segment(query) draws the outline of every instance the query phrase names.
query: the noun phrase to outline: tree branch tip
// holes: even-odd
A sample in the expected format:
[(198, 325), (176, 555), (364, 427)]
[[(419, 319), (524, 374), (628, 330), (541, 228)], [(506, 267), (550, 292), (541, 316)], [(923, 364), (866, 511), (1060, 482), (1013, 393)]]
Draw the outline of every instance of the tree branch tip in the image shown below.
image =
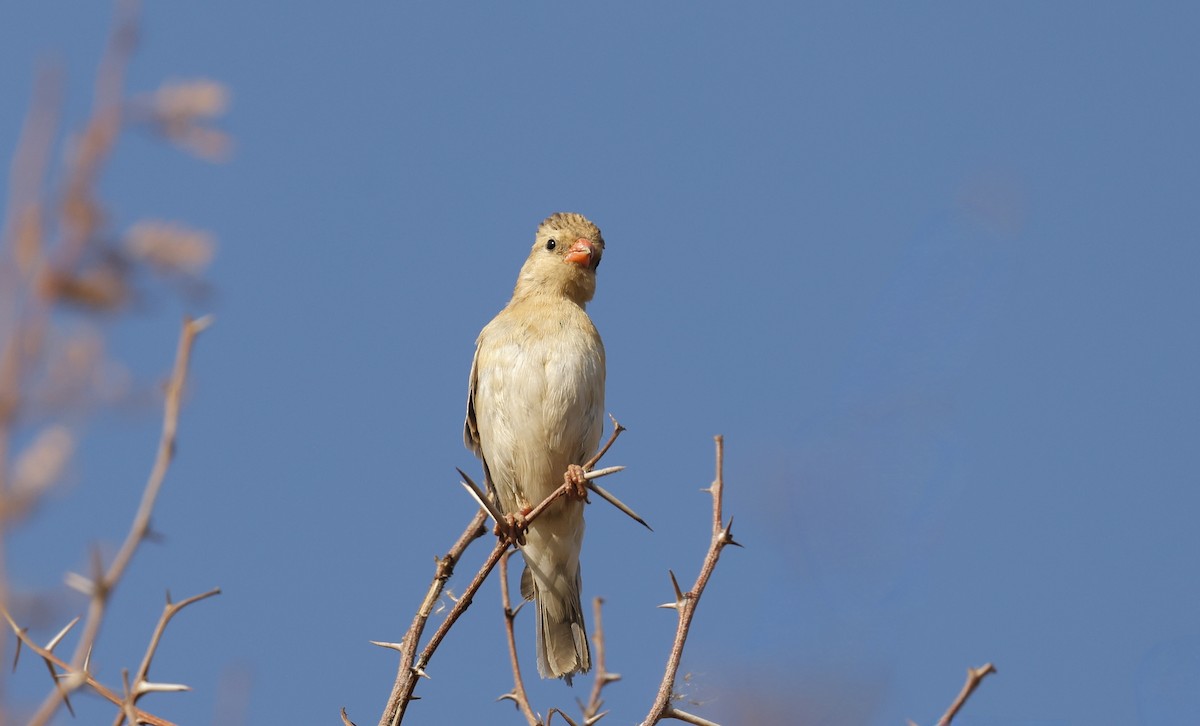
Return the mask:
[(357, 726), (349, 718), (345, 707), (342, 707), (340, 711), (341, 719), (344, 726)]
[(990, 662), (989, 662), (977, 669), (968, 669), (969, 674), (976, 678), (981, 678), (990, 674), (994, 674), (998, 672), (994, 665)]
[(212, 314), (207, 314), (195, 319), (189, 318), (185, 319), (185, 325), (193, 335), (199, 334), (213, 325), (216, 317)]
[(546, 724), (549, 725), (550, 719), (554, 714), (558, 714), (571, 726), (578, 726), (566, 713), (556, 708), (551, 708), (548, 713)]

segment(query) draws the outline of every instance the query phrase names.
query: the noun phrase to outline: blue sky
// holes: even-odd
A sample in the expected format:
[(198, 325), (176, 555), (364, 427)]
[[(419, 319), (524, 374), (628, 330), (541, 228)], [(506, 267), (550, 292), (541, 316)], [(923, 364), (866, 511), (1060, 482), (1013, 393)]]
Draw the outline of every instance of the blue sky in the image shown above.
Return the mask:
[[(166, 587), (179, 598), (220, 585), (225, 594), (185, 612), (170, 628), (153, 674), (193, 685), (195, 693), (146, 698), (146, 708), (183, 723), (335, 723), (342, 705), (360, 725), (379, 719), (396, 660), (366, 641), (400, 639), (442, 553), (472, 514), (453, 467), (478, 468), (460, 442), (466, 380), (476, 333), (506, 301), (538, 221), (553, 211), (580, 211), (601, 225), (608, 245), (592, 313), (609, 351), (608, 407), (629, 429), (608, 459), (630, 469), (609, 483), (656, 528), (650, 534), (604, 505), (590, 508), (583, 560), (585, 596), (604, 595), (609, 667), (625, 677), (606, 692), (611, 724), (637, 722), (649, 707), (673, 631), (667, 568), (691, 581), (707, 544), (713, 434), (727, 436), (727, 506), (745, 550), (728, 550), (704, 598), (684, 660), (691, 709), (722, 723), (892, 724), (936, 721), (973, 665), (998, 665), (962, 715), (961, 724), (1186, 724), (1200, 708), (1200, 529), (1195, 526), (1200, 353), (1196, 272), (1200, 267), (1197, 8), (1187, 3), (924, 3), (879, 7), (816, 3), (451, 6), (429, 3), (148, 3), (129, 89), (147, 92), (167, 79), (216, 78), (233, 90), (231, 161), (209, 166), (136, 132), (124, 136), (101, 185), (117, 232), (143, 216), (181, 220), (218, 236), (212, 298), (194, 303), (151, 294), (131, 316), (103, 323), (114, 356), (148, 383), (167, 372), (182, 312), (217, 315), (199, 343), (177, 457), (154, 522), (166, 539), (141, 551), (119, 592), (96, 656), (102, 679), (138, 662)], [(158, 408), (142, 403), (71, 421), (86, 441), (59, 493), (8, 542), (8, 565), (17, 588), (58, 591), (61, 622), (84, 607), (60, 586), (63, 571), (84, 567), (89, 542), (115, 548), (134, 510), (156, 445)], [(0, 139), (9, 160), (39, 60), (56, 59), (67, 72), (67, 117), (81, 119), (109, 20), (108, 7), (49, 0), (10, 3), (0, 15)], [(521, 723), (496, 697), (510, 688), (496, 586), (490, 583), (438, 654), (409, 718), (415, 723)], [(10, 703), (37, 703), (47, 686), (38, 664), (26, 661), (6, 685)], [(587, 687), (536, 682), (534, 707), (569, 706)], [(517, 624), (531, 664), (532, 620)], [(84, 699), (84, 722), (108, 712)]]

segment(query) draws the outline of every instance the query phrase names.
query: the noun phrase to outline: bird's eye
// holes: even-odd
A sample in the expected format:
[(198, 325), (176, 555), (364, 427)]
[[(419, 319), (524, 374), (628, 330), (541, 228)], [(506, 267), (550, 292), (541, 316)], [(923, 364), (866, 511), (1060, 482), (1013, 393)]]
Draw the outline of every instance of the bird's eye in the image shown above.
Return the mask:
[(557, 244), (555, 239), (549, 239), (546, 244), (546, 250), (554, 250)]

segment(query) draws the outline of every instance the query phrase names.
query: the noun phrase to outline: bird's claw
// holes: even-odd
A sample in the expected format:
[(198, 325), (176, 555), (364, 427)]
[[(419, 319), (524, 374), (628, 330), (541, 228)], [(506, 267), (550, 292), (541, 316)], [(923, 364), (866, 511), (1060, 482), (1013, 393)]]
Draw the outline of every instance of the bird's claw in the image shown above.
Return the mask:
[(587, 491), (587, 481), (585, 477), (586, 471), (582, 466), (572, 464), (568, 468), (564, 475), (564, 482), (569, 486), (566, 494), (568, 498), (588, 502)]
[(525, 515), (519, 512), (505, 515), (504, 520), (497, 523), (494, 529), (494, 533), (499, 537), (507, 540), (518, 546), (523, 546), (525, 543), (525, 535), (528, 525)]

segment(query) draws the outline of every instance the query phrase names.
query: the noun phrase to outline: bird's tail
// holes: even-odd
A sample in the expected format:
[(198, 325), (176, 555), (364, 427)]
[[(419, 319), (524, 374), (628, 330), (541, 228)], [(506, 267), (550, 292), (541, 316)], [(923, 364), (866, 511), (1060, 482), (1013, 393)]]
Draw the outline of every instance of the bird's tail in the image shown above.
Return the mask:
[(536, 574), (530, 564), (538, 561), (526, 547), (526, 564), (521, 580), (522, 597), (535, 600), (537, 612), (537, 632), (536, 643), (538, 672), (544, 678), (564, 678), (569, 686), (573, 674), (590, 671), (590, 653), (581, 602), (581, 580), (578, 563), (574, 562), (574, 576), (558, 571), (546, 571), (547, 578)]

